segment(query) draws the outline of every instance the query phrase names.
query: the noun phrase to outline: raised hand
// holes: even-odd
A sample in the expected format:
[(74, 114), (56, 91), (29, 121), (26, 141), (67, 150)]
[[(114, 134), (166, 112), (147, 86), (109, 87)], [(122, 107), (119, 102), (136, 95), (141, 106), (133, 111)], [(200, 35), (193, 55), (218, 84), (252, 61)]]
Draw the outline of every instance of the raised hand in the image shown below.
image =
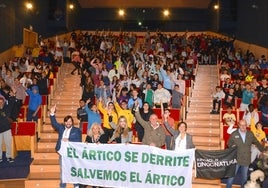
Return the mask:
[(56, 104), (54, 105), (50, 108), (50, 113), (53, 114), (56, 112)]

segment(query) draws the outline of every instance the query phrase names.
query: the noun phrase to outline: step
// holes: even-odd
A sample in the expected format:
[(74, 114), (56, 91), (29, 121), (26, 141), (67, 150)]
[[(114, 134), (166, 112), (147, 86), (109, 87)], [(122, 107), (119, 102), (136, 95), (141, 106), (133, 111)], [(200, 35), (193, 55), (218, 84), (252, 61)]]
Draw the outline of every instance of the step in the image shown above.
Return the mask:
[[(73, 117), (75, 122), (76, 119), (78, 121), (76, 117), (77, 113), (77, 111), (75, 110), (59, 110), (58, 112), (57, 110), (55, 114), (56, 118), (63, 118), (68, 115), (74, 116)], [(49, 117), (49, 113), (48, 115), (45, 119), (47, 118), (50, 119)]]
[(40, 139), (43, 140), (57, 140), (58, 138), (58, 133), (54, 131), (52, 132), (41, 132), (41, 134), (39, 136)]
[(30, 173), (28, 177), (30, 179), (59, 179), (60, 177), (60, 166), (58, 165), (49, 165), (43, 164), (45, 165), (30, 165)]
[(195, 109), (202, 108), (209, 109), (209, 113), (210, 111), (213, 107), (212, 103), (202, 102), (189, 102), (188, 109), (190, 108)]
[(212, 98), (208, 97), (190, 97), (189, 100), (191, 102), (203, 102), (212, 103), (213, 102)]
[(208, 102), (203, 102), (189, 101), (188, 104), (187, 109), (192, 109), (193, 112), (195, 109), (202, 109), (200, 110), (204, 111), (204, 109), (208, 110), (209, 113), (213, 107), (212, 103)]
[(24, 183), (25, 182), (25, 178), (20, 178), (18, 179), (0, 179), (0, 188), (25, 188)]
[(206, 113), (210, 113), (210, 112), (212, 108), (210, 107), (191, 107), (187, 109), (187, 112), (190, 113), (200, 113), (205, 114)]
[(198, 113), (200, 114), (196, 113), (187, 113), (187, 119), (194, 120), (198, 120), (200, 121), (207, 120), (205, 121), (210, 120), (219, 121), (219, 114), (209, 114), (211, 113), (202, 114)]
[(35, 152), (33, 156), (34, 160), (33, 159), (32, 165), (59, 165), (59, 154), (55, 152), (43, 153), (39, 153)]
[(218, 128), (209, 128), (199, 127), (201, 128), (195, 127), (197, 128), (187, 128), (187, 133), (188, 133), (193, 136), (206, 136), (204, 135), (213, 136), (220, 136), (220, 129)]
[(60, 98), (62, 99), (57, 98), (56, 100), (56, 98), (52, 98), (51, 101), (51, 105), (55, 105), (55, 104), (59, 105), (57, 104), (64, 105), (73, 105), (77, 106), (79, 103), (79, 98), (77, 101), (76, 98), (73, 98), (69, 100), (64, 99)]
[(215, 87), (218, 85), (211, 85), (211, 86), (203, 88), (192, 88), (192, 93), (191, 97), (198, 97), (198, 95), (195, 94), (199, 94), (199, 98), (200, 97), (206, 97), (211, 99), (213, 96), (213, 94), (215, 90)]
[(55, 132), (56, 133), (55, 129), (54, 129), (50, 123), (50, 119), (48, 118), (46, 118), (46, 122), (45, 123), (41, 128), (41, 132), (49, 132), (47, 133), (51, 132)]
[[(76, 104), (78, 103), (80, 98), (81, 98), (81, 95), (77, 94), (73, 95), (75, 94), (71, 95), (67, 95), (69, 96), (65, 95), (61, 96), (62, 95), (54, 95), (53, 99), (55, 99), (60, 102), (63, 100), (66, 100), (71, 102), (75, 101), (74, 102), (76, 101), (75, 105)], [(73, 103), (68, 103), (71, 104)]]
[[(76, 115), (77, 114), (77, 110), (76, 107), (64, 108), (60, 109), (56, 107), (56, 109), (58, 109), (55, 114), (57, 117), (64, 116), (65, 117), (67, 115), (73, 114), (71, 115), (75, 114)], [(77, 116), (73, 117), (73, 118), (77, 118), (75, 117)], [(50, 115), (49, 113), (48, 115)]]
[(217, 120), (218, 121), (212, 120), (201, 121), (188, 119), (186, 121), (188, 129), (191, 128), (207, 128), (205, 127), (210, 128), (220, 128), (220, 122)]
[(56, 133), (56, 131), (52, 126), (50, 120), (50, 118), (45, 118), (49, 120), (49, 122), (44, 123), (41, 128), (41, 132), (46, 133)]
[(51, 152), (55, 152), (55, 148), (56, 144), (55, 142), (38, 142), (37, 145), (37, 152), (46, 152), (50, 153)]
[(205, 136), (193, 136), (193, 141), (195, 145), (206, 146), (211, 146), (209, 145), (216, 146), (220, 146), (220, 136), (212, 136), (214, 137), (210, 136), (211, 137)]
[(208, 92), (202, 92), (204, 93), (198, 92), (200, 93), (195, 92), (197, 93), (193, 93), (192, 92), (191, 97), (206, 97), (211, 98), (212, 97), (212, 93), (210, 89)]
[(60, 87), (58, 88), (64, 88), (69, 87), (70, 89), (75, 87), (73, 86), (78, 86), (74, 88), (76, 88), (80, 87), (80, 79), (72, 79), (74, 80), (70, 79), (66, 80), (66, 79), (64, 80), (59, 80), (58, 84)]
[(78, 107), (79, 109), (79, 100), (77, 101), (75, 100), (74, 102), (76, 103), (59, 103), (61, 102), (60, 100), (58, 104), (57, 102), (51, 104), (56, 104), (56, 106), (59, 112), (59, 110), (65, 110), (72, 109), (77, 110)]
[[(25, 183), (25, 188), (52, 188), (59, 187), (60, 180), (55, 180), (52, 179), (48, 180), (26, 180)], [(66, 188), (72, 188), (74, 187), (73, 184), (68, 184), (67, 183)]]

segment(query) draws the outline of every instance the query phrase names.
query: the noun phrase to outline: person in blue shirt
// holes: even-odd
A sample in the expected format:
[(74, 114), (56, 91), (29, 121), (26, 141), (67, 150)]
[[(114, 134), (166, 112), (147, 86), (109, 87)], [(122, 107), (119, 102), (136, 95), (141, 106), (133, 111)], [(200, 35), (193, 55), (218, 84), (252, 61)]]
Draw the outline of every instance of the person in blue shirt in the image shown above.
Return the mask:
[(160, 72), (163, 79), (163, 87), (169, 91), (171, 94), (172, 92), (172, 87), (173, 83), (172, 81), (171, 74), (170, 70), (164, 70), (163, 67), (161, 67)]
[[(91, 101), (89, 98), (86, 102), (85, 109), (86, 112), (88, 117), (87, 120), (88, 118), (88, 125), (87, 130), (91, 130), (90, 129), (93, 123), (97, 123), (100, 124), (102, 123), (102, 120), (96, 104), (90, 104)], [(89, 106), (90, 105), (90, 108)]]
[(27, 89), (26, 92), (29, 96), (29, 102), (27, 115), (26, 119), (27, 117), (26, 121), (36, 121), (37, 123), (38, 117), (38, 112), (41, 107), (42, 101), (42, 97), (39, 93), (39, 90), (37, 86), (33, 86), (31, 89)]
[(240, 110), (242, 111), (246, 111), (248, 109), (248, 105), (251, 104), (254, 97), (254, 91), (251, 87), (250, 84), (246, 84), (245, 87), (242, 92), (242, 101), (240, 106)]
[(128, 101), (128, 109), (132, 110), (133, 109), (135, 108), (135, 101), (138, 101), (139, 106), (141, 109), (142, 105), (142, 99), (138, 97), (138, 93), (137, 89), (133, 89), (131, 93), (131, 97)]

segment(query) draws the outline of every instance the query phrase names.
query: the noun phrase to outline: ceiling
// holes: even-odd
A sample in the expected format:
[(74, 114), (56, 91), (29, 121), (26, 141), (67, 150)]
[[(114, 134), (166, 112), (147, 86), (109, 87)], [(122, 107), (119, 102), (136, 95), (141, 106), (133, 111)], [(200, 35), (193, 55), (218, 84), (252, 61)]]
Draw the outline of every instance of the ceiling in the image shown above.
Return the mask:
[(116, 8), (114, 7), (121, 8), (170, 8), (191, 8), (206, 9), (208, 8), (211, 1), (212, 0), (78, 0), (82, 8)]

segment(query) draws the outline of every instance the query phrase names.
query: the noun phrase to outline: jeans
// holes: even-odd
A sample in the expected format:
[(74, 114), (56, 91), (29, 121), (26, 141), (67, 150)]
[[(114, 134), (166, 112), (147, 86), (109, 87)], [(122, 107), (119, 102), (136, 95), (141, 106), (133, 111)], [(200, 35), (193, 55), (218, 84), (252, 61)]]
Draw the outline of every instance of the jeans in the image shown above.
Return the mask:
[(36, 116), (34, 116), (32, 115), (36, 112), (33, 110), (28, 109), (27, 118), (26, 116), (26, 121), (33, 121), (37, 122), (38, 121), (38, 117), (36, 113)]
[(220, 110), (221, 104), (221, 100), (215, 99), (213, 101), (213, 110), (216, 110), (216, 104), (218, 104), (217, 109), (218, 113)]
[(236, 167), (235, 176), (233, 177), (231, 177), (227, 179), (226, 188), (232, 188), (232, 185), (236, 175), (237, 175), (238, 170), (240, 169), (241, 177), (241, 184), (240, 182), (241, 188), (244, 188), (244, 185), (247, 181), (248, 176), (248, 172), (249, 166), (244, 166), (237, 164)]

